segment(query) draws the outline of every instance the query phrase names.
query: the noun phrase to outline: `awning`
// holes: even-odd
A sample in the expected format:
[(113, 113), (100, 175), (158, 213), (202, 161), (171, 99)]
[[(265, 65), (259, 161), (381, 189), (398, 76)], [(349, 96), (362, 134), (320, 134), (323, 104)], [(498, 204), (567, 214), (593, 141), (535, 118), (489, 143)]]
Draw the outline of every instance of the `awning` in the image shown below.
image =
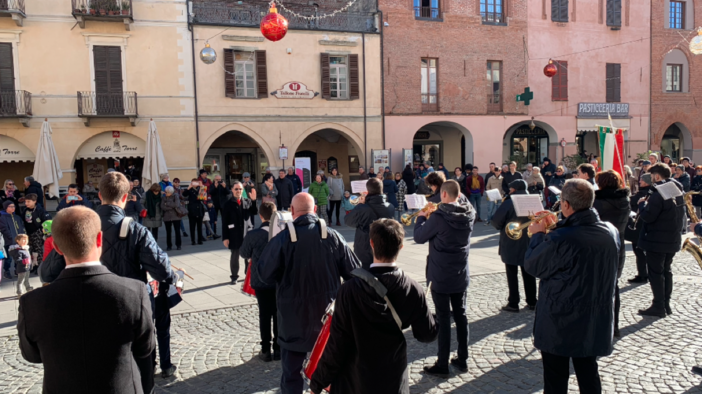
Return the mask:
[(145, 141), (134, 135), (124, 132), (109, 131), (111, 132), (102, 133), (92, 137), (82, 144), (75, 158), (78, 159), (113, 158), (123, 158), (144, 157), (145, 153)]
[[(588, 119), (578, 118), (577, 121), (577, 132), (593, 132), (598, 130), (597, 126), (609, 126), (610, 124), (609, 119), (605, 118)], [(630, 119), (617, 119), (613, 118), (612, 121), (615, 128), (621, 128), (629, 130), (630, 126)]]
[(26, 161), (31, 162), (35, 161), (35, 155), (30, 149), (16, 139), (4, 135), (0, 135), (0, 163), (7, 162), (21, 162)]

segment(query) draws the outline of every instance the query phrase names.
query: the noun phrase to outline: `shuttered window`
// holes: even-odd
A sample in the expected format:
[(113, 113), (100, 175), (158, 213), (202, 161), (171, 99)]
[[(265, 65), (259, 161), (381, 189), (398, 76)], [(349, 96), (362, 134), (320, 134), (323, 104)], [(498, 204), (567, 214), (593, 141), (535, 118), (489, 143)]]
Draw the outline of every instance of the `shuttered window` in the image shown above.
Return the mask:
[(8, 43), (0, 43), (0, 114), (16, 114), (16, 108), (14, 76), (14, 72), (12, 50), (12, 44)]
[(553, 61), (557, 68), (557, 73), (552, 78), (552, 101), (568, 101), (568, 63), (565, 61)]
[(225, 80), (225, 96), (232, 98), (264, 98), (268, 96), (267, 75), (266, 51), (237, 51), (230, 49), (224, 49), (224, 56)]
[(621, 102), (621, 64), (606, 63), (606, 102)]
[(559, 22), (568, 22), (568, 0), (551, 0), (551, 4), (552, 8), (551, 13), (551, 17), (552, 21)]
[(620, 27), (621, 25), (621, 12), (622, 8), (621, 4), (621, 0), (607, 0), (607, 26)]
[(95, 95), (96, 99), (95, 107), (98, 115), (124, 115), (123, 81), (122, 80), (122, 64), (121, 47), (115, 46), (93, 46)]
[(322, 98), (327, 99), (357, 99), (360, 97), (359, 84), (359, 64), (358, 55), (354, 54), (346, 56), (338, 56), (322, 53), (320, 58), (321, 66), (321, 82)]

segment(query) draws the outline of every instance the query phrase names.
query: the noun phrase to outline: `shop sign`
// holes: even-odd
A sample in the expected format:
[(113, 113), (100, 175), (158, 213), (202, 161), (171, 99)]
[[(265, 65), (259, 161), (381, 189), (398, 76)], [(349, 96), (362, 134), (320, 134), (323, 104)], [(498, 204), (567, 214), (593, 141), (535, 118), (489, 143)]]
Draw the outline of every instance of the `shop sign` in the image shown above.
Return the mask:
[(320, 93), (308, 89), (306, 85), (300, 82), (292, 81), (284, 84), (282, 88), (275, 91), (270, 94), (274, 96), (279, 99), (312, 99)]
[(602, 118), (607, 119), (609, 114), (613, 118), (629, 118), (629, 103), (578, 103), (578, 118)]
[(120, 142), (120, 138), (115, 138), (111, 145), (98, 145), (94, 148), (96, 153), (123, 153), (135, 152), (139, 149), (137, 146), (131, 146), (125, 142), (124, 144)]
[(548, 135), (546, 131), (539, 127), (535, 127), (532, 131), (528, 126), (520, 126), (513, 134), (513, 136), (544, 136), (544, 137)]
[(87, 173), (88, 181), (92, 181), (94, 185), (98, 185), (102, 177), (105, 173), (104, 166), (101, 164), (87, 164)]
[(0, 135), (0, 163), (5, 162), (35, 161), (35, 157), (31, 150), (18, 141), (10, 137)]

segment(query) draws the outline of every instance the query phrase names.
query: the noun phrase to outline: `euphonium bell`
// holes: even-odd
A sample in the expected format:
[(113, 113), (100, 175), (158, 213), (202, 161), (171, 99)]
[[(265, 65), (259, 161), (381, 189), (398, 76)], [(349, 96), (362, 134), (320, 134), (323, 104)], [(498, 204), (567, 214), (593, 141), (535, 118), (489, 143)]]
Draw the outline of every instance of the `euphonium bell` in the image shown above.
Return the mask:
[[(682, 250), (687, 252), (691, 254), (695, 259), (700, 267), (702, 268), (702, 250), (699, 245), (694, 244), (689, 238), (683, 242)], [(698, 223), (699, 219), (696, 214), (696, 212), (692, 203), (692, 196), (702, 194), (702, 193), (695, 191), (691, 191), (684, 194), (684, 200), (692, 223)], [(698, 236), (698, 240), (702, 243), (702, 237)]]
[(350, 204), (355, 206), (359, 204), (361, 200), (360, 201), (360, 197), (355, 195), (351, 195), (349, 198), (349, 202)]
[[(434, 207), (438, 207), (441, 203), (437, 204), (429, 202), (425, 207), (418, 211), (410, 215), (410, 214), (406, 213), (402, 214), (400, 219), (401, 223), (405, 226), (409, 226), (411, 225), (413, 220), (417, 217), (420, 212), (426, 211), (430, 208)], [(428, 219), (433, 211), (432, 211), (427, 214), (427, 219)]]
[[(560, 211), (555, 212), (543, 211), (539, 212), (528, 221), (524, 223), (515, 222), (511, 222), (506, 225), (505, 233), (511, 240), (519, 240), (522, 236), (523, 230), (529, 227), (533, 223), (540, 223), (543, 219), (547, 221), (546, 231), (549, 231), (555, 228), (558, 221), (558, 215)], [(531, 232), (527, 236), (532, 237)]]

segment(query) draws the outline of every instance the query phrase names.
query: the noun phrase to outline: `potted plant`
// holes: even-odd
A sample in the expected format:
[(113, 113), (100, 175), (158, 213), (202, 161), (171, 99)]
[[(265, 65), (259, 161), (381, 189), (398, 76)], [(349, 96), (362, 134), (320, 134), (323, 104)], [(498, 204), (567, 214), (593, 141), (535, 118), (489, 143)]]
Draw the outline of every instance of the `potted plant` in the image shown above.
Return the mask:
[(108, 11), (108, 15), (113, 16), (111, 15), (115, 15), (115, 5), (113, 4), (108, 4), (107, 7)]
[(82, 14), (86, 14), (87, 12), (85, 5), (86, 4), (82, 4), (81, 7), (81, 12)]
[(122, 7), (121, 14), (124, 15), (129, 15), (130, 5), (131, 4), (127, 1), (122, 1)]
[(97, 5), (93, 2), (91, 2), (90, 5), (90, 15), (96, 15), (97, 11)]

